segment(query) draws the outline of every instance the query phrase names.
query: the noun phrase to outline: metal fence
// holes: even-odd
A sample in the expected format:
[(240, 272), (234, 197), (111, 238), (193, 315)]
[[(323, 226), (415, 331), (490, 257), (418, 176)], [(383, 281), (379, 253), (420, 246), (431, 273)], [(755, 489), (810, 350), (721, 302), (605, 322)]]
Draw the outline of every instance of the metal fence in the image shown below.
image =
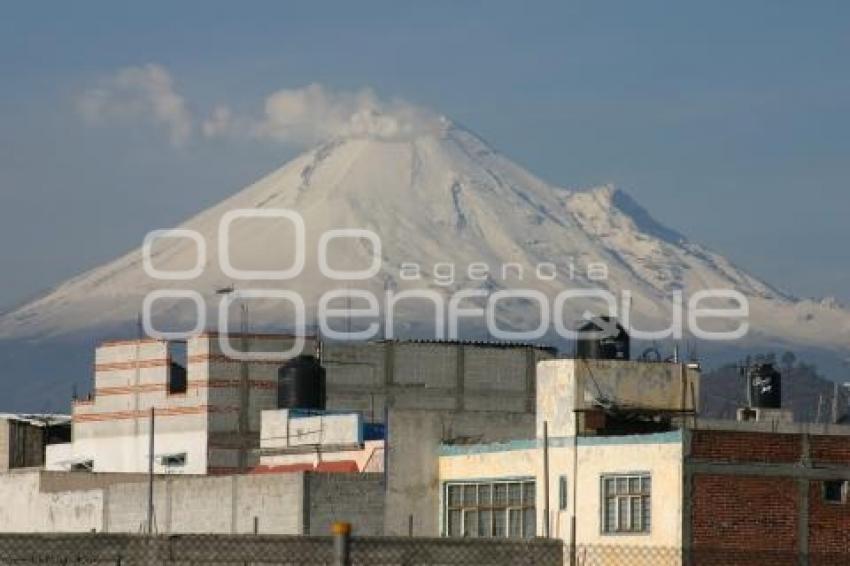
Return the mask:
[(772, 566), (845, 566), (850, 564), (850, 553), (804, 555), (789, 551), (717, 549), (697, 549), (686, 551), (678, 548), (614, 545), (586, 545), (573, 549), (556, 539), (517, 540), (386, 537), (351, 537), (342, 556), (335, 545), (340, 539), (316, 536), (214, 535), (160, 535), (156, 536), (109, 534), (0, 534), (0, 565), (141, 565), (152, 564), (175, 565), (268, 565), (311, 566), (328, 565), (433, 566), (440, 565), (485, 566), (703, 566), (767, 565)]
[[(733, 548), (700, 548), (686, 549), (669, 547), (613, 545), (580, 545), (573, 551), (569, 546), (565, 546), (564, 566), (589, 566), (746, 566), (762, 565), (777, 566), (850, 566), (850, 553), (801, 553), (789, 550)], [(781, 541), (768, 541), (778, 545)]]
[(333, 537), (311, 536), (218, 535), (160, 535), (156, 536), (105, 534), (44, 534), (32, 535), (0, 534), (0, 564), (31, 565), (61, 564), (116, 565), (156, 564), (183, 565), (193, 564), (318, 566), (323, 565), (382, 565), (386, 566), (441, 565), (499, 566), (504, 565), (541, 566), (563, 566), (563, 545), (560, 541), (543, 539), (517, 540), (386, 537), (350, 537), (344, 559), (336, 551)]

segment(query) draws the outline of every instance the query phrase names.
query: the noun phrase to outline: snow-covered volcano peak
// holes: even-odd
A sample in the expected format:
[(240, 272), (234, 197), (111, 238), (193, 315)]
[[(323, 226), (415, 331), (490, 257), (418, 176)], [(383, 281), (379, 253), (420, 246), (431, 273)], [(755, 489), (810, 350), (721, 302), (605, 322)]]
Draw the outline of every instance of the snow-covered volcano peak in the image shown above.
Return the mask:
[[(219, 300), (215, 290), (234, 285), (240, 289), (280, 288), (299, 292), (311, 315), (325, 292), (345, 286), (381, 294), (387, 289), (425, 289), (447, 295), (460, 289), (531, 289), (551, 298), (567, 288), (591, 287), (632, 294), (635, 322), (645, 327), (668, 328), (671, 297), (677, 292), (689, 297), (701, 289), (737, 289), (749, 299), (751, 335), (766, 341), (844, 348), (850, 336), (850, 314), (845, 309), (800, 303), (657, 221), (628, 194), (609, 185), (585, 190), (570, 190), (550, 185), (488, 146), (480, 137), (441, 117), (437, 127), (420, 129), (383, 122), (390, 114), (375, 112), (361, 118), (360, 125), (302, 154), (240, 192), (184, 222), (178, 227), (195, 232), (205, 243), (207, 252), (201, 275), (189, 281), (162, 281), (145, 274), (140, 249), (62, 284), (52, 292), (0, 318), (0, 338), (66, 335), (134, 323), (148, 292), (164, 289), (194, 289), (205, 298), (213, 325)], [(289, 281), (235, 280), (220, 266), (220, 223), (228, 212), (241, 209), (294, 210), (305, 221), (305, 260), (303, 272)], [(317, 247), (324, 233), (341, 228), (369, 229), (380, 237), (379, 272), (372, 278), (344, 283), (327, 279), (319, 268)], [(295, 263), (291, 234), (269, 223), (241, 221), (232, 225), (229, 254), (233, 263), (247, 270), (278, 269)], [(182, 270), (194, 264), (196, 247), (192, 240), (174, 238), (161, 241), (155, 249), (153, 258), (159, 270)], [(355, 269), (371, 264), (373, 248), (361, 245), (328, 249), (328, 262), (339, 269)], [(268, 305), (252, 305), (251, 321), (258, 326), (286, 324), (286, 314)], [(515, 307), (502, 318), (517, 328), (532, 323), (528, 307)], [(589, 264), (605, 264), (604, 280), (588, 277)], [(578, 319), (586, 308), (576, 304), (566, 318)], [(180, 321), (192, 315), (174, 308), (167, 314)], [(405, 277), (405, 266), (417, 265), (419, 278)], [(411, 323), (422, 313), (411, 312)]]

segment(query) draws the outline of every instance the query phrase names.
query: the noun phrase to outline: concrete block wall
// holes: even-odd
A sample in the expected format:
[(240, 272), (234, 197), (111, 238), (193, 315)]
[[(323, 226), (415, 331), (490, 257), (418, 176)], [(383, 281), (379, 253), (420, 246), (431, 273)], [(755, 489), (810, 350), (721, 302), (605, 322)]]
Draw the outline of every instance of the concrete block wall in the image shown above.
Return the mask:
[(339, 521), (349, 522), (353, 527), (353, 536), (375, 536), (382, 535), (384, 531), (385, 493), (384, 475), (371, 473), (355, 474), (335, 474), (307, 472), (305, 476), (307, 488), (306, 502), (307, 508), (305, 534), (316, 535), (329, 535), (332, 523)]
[[(158, 533), (252, 533), (256, 516), (260, 532), (266, 534), (303, 534), (304, 477), (302, 473), (257, 476), (247, 475), (211, 477), (177, 477), (157, 478), (154, 491), (155, 524)], [(147, 484), (116, 484), (105, 489), (104, 530), (108, 532), (138, 532), (141, 526), (146, 524), (147, 504)]]
[(536, 363), (554, 356), (554, 350), (539, 347), (453, 342), (410, 342), (380, 341), (367, 343), (326, 343), (323, 347), (323, 362), (327, 371), (328, 408), (362, 411), (370, 420), (382, 421), (385, 406), (401, 409), (500, 411), (519, 413), (534, 413)]
[[(209, 458), (208, 471), (212, 473), (233, 473), (259, 464), (254, 449), (258, 448), (261, 425), (261, 411), (277, 407), (277, 371), (284, 362), (277, 360), (265, 360), (239, 361), (228, 358), (224, 353), (219, 334), (207, 333), (190, 341), (190, 371), (208, 383), (210, 406), (216, 408), (208, 413), (209, 441)], [(292, 336), (265, 334), (232, 334), (229, 338), (230, 348), (251, 352), (282, 352), (292, 349), (295, 340)], [(303, 353), (313, 354), (316, 348), (315, 338), (305, 336)], [(244, 391), (243, 378), (247, 387)]]

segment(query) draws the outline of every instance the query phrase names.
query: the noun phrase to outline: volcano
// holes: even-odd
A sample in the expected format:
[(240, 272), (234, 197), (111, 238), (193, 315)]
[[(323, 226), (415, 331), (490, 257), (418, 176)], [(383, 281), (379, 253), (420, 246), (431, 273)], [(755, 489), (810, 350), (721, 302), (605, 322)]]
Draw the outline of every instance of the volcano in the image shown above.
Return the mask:
[[(730, 347), (738, 350), (758, 347), (807, 349), (846, 358), (850, 336), (850, 311), (830, 301), (800, 300), (756, 278), (723, 257), (658, 222), (626, 193), (611, 186), (578, 189), (551, 186), (494, 150), (476, 135), (444, 119), (439, 128), (397, 140), (358, 134), (331, 140), (301, 155), (226, 200), (185, 221), (177, 228), (198, 233), (207, 252), (201, 257), (197, 241), (184, 237), (159, 238), (152, 246), (151, 261), (160, 272), (177, 272), (199, 267), (197, 276), (182, 281), (153, 278), (145, 270), (141, 246), (124, 256), (63, 283), (49, 293), (0, 317), (0, 340), (9, 352), (25, 341), (41, 356), (57, 341), (134, 332), (146, 295), (157, 290), (194, 290), (202, 297), (209, 329), (216, 324), (221, 302), (229, 290), (271, 289), (295, 291), (303, 298), (308, 323), (314, 323), (321, 296), (331, 290), (358, 289), (382, 296), (388, 291), (426, 290), (447, 298), (462, 290), (496, 291), (519, 288), (535, 291), (550, 299), (565, 289), (604, 289), (619, 297), (629, 292), (633, 325), (647, 329), (669, 328), (676, 293), (687, 298), (704, 289), (733, 289), (749, 302), (749, 333)], [(230, 212), (248, 209), (272, 214), (283, 209), (297, 212), (304, 221), (303, 268), (298, 276), (285, 280), (235, 276), (220, 263), (222, 218)], [(229, 264), (243, 271), (284, 269), (298, 262), (298, 248), (292, 223), (283, 218), (240, 218), (229, 224)], [(322, 235), (336, 229), (369, 229), (380, 238), (380, 256), (375, 258), (375, 244), (361, 239), (336, 239), (326, 244), (327, 264), (338, 270), (362, 270), (375, 263), (369, 278), (347, 281), (330, 279), (321, 272), (319, 261)], [(435, 337), (433, 306), (414, 304), (397, 312), (394, 337)], [(249, 316), (251, 329), (287, 328), (293, 314), (273, 299), (251, 299)], [(537, 326), (539, 312), (525, 301), (505, 302), (497, 314), (502, 328), (520, 330)], [(159, 325), (191, 329), (196, 318), (195, 306), (189, 301), (162, 302), (154, 317)], [(569, 323), (600, 307), (590, 299), (585, 303), (573, 301), (560, 316)], [(473, 322), (460, 337), (487, 337), (485, 328)], [(62, 376), (41, 368), (37, 379), (59, 380)]]

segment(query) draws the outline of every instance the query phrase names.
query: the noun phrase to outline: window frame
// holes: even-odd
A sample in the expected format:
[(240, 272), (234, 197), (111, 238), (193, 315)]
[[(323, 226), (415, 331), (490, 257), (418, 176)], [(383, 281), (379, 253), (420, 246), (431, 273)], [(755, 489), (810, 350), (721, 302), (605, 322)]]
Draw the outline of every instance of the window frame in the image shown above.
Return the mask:
[(166, 454), (159, 456), (160, 464), (164, 469), (171, 470), (185, 468), (188, 462), (188, 452), (183, 452)]
[[(443, 507), (441, 515), (443, 536), (451, 538), (503, 538), (518, 539), (533, 538), (537, 535), (536, 479), (532, 477), (519, 477), (444, 481), (442, 488)], [(467, 528), (467, 518), (474, 516), (474, 532)], [(482, 513), (489, 518), (489, 525), (482, 530)], [(474, 501), (468, 501), (467, 494), (471, 487), (474, 491)], [(482, 488), (486, 488), (486, 501), (482, 503)], [(453, 497), (453, 488), (459, 488), (458, 497)], [(497, 491), (503, 495), (497, 504), (496, 497)], [(460, 521), (459, 527), (454, 524), (455, 519)], [(519, 528), (519, 535), (512, 534)], [(512, 518), (516, 519), (519, 523), (512, 523)]]
[[(599, 531), (601, 536), (646, 536), (652, 533), (652, 473), (647, 471), (633, 471), (635, 472), (605, 473), (600, 475), (599, 490)], [(621, 529), (622, 522), (620, 516), (621, 503), (625, 502), (627, 513), (627, 524), (634, 525), (632, 517), (634, 499), (638, 501), (641, 509), (639, 519), (640, 529)], [(626, 489), (622, 494), (616, 488), (613, 496), (609, 496), (605, 486), (608, 481), (613, 481), (616, 487), (620, 481), (624, 482)], [(608, 501), (609, 497), (614, 499), (615, 518), (613, 518), (614, 530), (608, 530)], [(633, 492), (630, 487), (633, 479), (638, 481), (639, 489)], [(646, 500), (647, 512), (644, 513), (644, 500)], [(648, 489), (643, 489), (646, 484), (650, 485)]]
[[(828, 505), (847, 505), (848, 493), (850, 481), (842, 479), (836, 479), (834, 480), (826, 480), (822, 481), (821, 498), (824, 503)], [(840, 500), (827, 499), (827, 483), (841, 483), (841, 491)]]

